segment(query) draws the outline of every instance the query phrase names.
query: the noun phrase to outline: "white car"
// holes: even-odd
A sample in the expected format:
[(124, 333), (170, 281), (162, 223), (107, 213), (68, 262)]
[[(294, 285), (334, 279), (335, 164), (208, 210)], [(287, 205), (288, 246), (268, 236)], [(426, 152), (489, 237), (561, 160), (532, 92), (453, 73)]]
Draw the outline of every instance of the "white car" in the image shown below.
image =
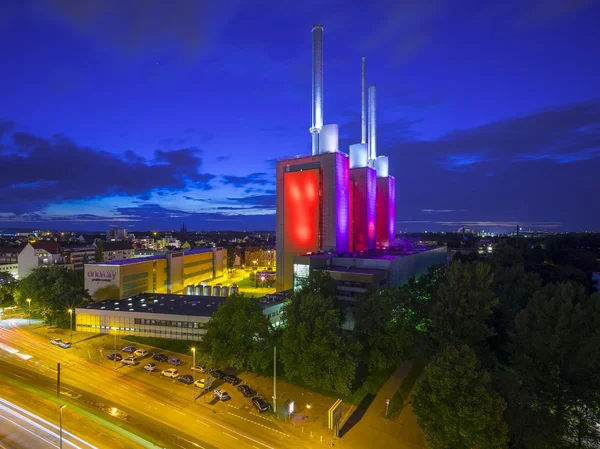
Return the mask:
[(213, 394), (221, 400), (219, 401), (225, 401), (231, 399), (227, 392), (219, 389), (215, 389), (217, 390), (214, 390)]
[(60, 338), (53, 338), (55, 339), (51, 339), (50, 342), (53, 345), (59, 345), (62, 341), (62, 339)]
[(73, 345), (69, 342), (60, 341), (58, 344), (58, 346), (64, 349), (70, 348)]
[(135, 356), (141, 358), (147, 357), (149, 354), (149, 352), (147, 350), (143, 349), (137, 349), (134, 353)]
[(161, 372), (161, 375), (167, 377), (171, 378), (175, 378), (178, 377), (178, 370), (176, 369), (172, 369), (172, 368), (170, 369), (166, 369)]
[(135, 365), (139, 364), (139, 362), (135, 357), (131, 356), (129, 356), (121, 361), (122, 364), (129, 365)]
[(144, 370), (151, 372), (155, 371), (156, 369), (156, 364), (154, 363), (149, 363), (144, 366)]

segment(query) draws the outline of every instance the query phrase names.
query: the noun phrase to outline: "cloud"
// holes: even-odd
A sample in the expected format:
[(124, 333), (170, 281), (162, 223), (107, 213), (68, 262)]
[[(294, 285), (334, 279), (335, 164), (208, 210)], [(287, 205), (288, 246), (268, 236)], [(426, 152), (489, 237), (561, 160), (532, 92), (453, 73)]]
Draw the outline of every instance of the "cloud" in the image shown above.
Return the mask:
[(230, 160), (231, 158), (231, 156), (219, 156), (215, 159), (220, 162)]
[(157, 47), (173, 42), (190, 54), (195, 54), (212, 40), (213, 32), (238, 12), (238, 2), (229, 0), (215, 3), (203, 0), (179, 0), (172, 2), (166, 2), (162, 0), (128, 0), (124, 2), (118, 0), (86, 1), (50, 0), (43, 4), (44, 12), (48, 12), (65, 21), (77, 31), (86, 34), (102, 43), (109, 43), (128, 54), (141, 51), (148, 53), (156, 51)]
[(460, 212), (464, 212), (467, 210), (465, 209), (421, 209), (422, 212), (431, 213), (443, 213)]
[(21, 132), (14, 132), (12, 136), (13, 144), (0, 154), (0, 165), (4, 172), (0, 179), (0, 188), (3, 192), (3, 200), (0, 204), (0, 212), (24, 213), (38, 211), (51, 203), (115, 196), (135, 196), (147, 200), (154, 191), (159, 194), (161, 190), (174, 191), (184, 191), (191, 188), (205, 190), (212, 188), (210, 183), (215, 176), (199, 172), (202, 162), (198, 148), (191, 147), (170, 151), (157, 150), (150, 161), (129, 150), (123, 157), (74, 143), (66, 137), (58, 134), (49, 139)]
[(226, 199), (231, 202), (236, 203), (243, 205), (247, 205), (253, 208), (275, 209), (276, 201), (276, 195), (272, 194), (273, 195), (255, 195), (235, 198), (231, 197)]
[(15, 127), (15, 122), (11, 120), (1, 119), (0, 117), (0, 139), (6, 134), (13, 130)]
[(263, 172), (255, 172), (257, 173), (252, 173), (246, 176), (236, 176), (226, 175), (222, 176), (222, 180), (225, 184), (230, 185), (237, 187), (242, 187), (250, 185), (267, 185), (274, 184), (273, 176)]

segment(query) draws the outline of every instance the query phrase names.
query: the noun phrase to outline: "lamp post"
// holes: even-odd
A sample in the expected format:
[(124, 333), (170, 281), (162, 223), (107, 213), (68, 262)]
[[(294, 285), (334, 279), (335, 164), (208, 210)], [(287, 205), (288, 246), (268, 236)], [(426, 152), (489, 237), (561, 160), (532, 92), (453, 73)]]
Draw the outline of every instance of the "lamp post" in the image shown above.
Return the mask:
[(254, 271), (255, 283), (255, 288), (259, 287), (258, 286), (258, 282), (257, 273), (256, 267)]
[(67, 405), (65, 404), (64, 404), (60, 406), (60, 424), (59, 443), (59, 449), (62, 449), (62, 444), (63, 438), (62, 434), (63, 426), (62, 422), (63, 412), (63, 408)]
[(31, 327), (31, 299), (29, 298), (27, 298), (27, 301), (29, 305), (29, 324)]
[(116, 361), (117, 346), (117, 342), (116, 344), (117, 338), (117, 328), (115, 327), (112, 328), (115, 330), (114, 341), (114, 368), (116, 371), (117, 367), (117, 363), (116, 365), (117, 359)]
[(70, 315), (70, 341), (72, 345), (73, 343), (72, 332), (73, 328), (72, 327), (73, 311), (72, 309), (68, 309), (68, 311)]
[(195, 377), (196, 369), (195, 371), (196, 365), (195, 360), (196, 352), (196, 348), (194, 347), (191, 348), (193, 355), (193, 362), (194, 374), (193, 391), (193, 399), (195, 402)]

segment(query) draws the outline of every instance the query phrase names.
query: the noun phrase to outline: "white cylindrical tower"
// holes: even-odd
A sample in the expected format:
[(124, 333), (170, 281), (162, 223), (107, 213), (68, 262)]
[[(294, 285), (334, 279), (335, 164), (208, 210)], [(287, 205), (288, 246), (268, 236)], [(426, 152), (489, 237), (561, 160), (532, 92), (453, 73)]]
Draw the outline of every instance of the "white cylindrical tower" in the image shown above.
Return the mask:
[(373, 167), (374, 161), (377, 157), (376, 150), (376, 85), (370, 85), (368, 90), (369, 114), (369, 136), (368, 134), (369, 143), (368, 141), (369, 153), (370, 165)]
[(320, 154), (319, 145), (319, 134), (323, 125), (323, 62), (322, 58), (323, 32), (323, 27), (319, 24), (315, 24), (312, 29), (313, 41), (313, 62), (312, 85), (312, 126), (310, 130), (312, 137), (312, 155)]
[(366, 145), (367, 141), (367, 129), (366, 106), (366, 58), (364, 55), (362, 58), (362, 65), (361, 88), (361, 143)]

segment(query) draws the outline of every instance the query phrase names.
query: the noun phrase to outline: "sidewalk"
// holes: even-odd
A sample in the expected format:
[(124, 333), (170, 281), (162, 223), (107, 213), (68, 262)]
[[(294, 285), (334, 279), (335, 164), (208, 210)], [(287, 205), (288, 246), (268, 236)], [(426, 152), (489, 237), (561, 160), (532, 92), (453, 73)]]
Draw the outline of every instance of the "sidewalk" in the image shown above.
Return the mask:
[(385, 418), (386, 400), (391, 398), (398, 389), (403, 379), (409, 371), (412, 361), (408, 361), (397, 369), (378, 392), (366, 411), (356, 410), (346, 423), (342, 429), (342, 437), (339, 446), (357, 448), (373, 447), (409, 449), (425, 449), (426, 445), (423, 435), (417, 423), (410, 404), (403, 408), (397, 420), (393, 421)]

